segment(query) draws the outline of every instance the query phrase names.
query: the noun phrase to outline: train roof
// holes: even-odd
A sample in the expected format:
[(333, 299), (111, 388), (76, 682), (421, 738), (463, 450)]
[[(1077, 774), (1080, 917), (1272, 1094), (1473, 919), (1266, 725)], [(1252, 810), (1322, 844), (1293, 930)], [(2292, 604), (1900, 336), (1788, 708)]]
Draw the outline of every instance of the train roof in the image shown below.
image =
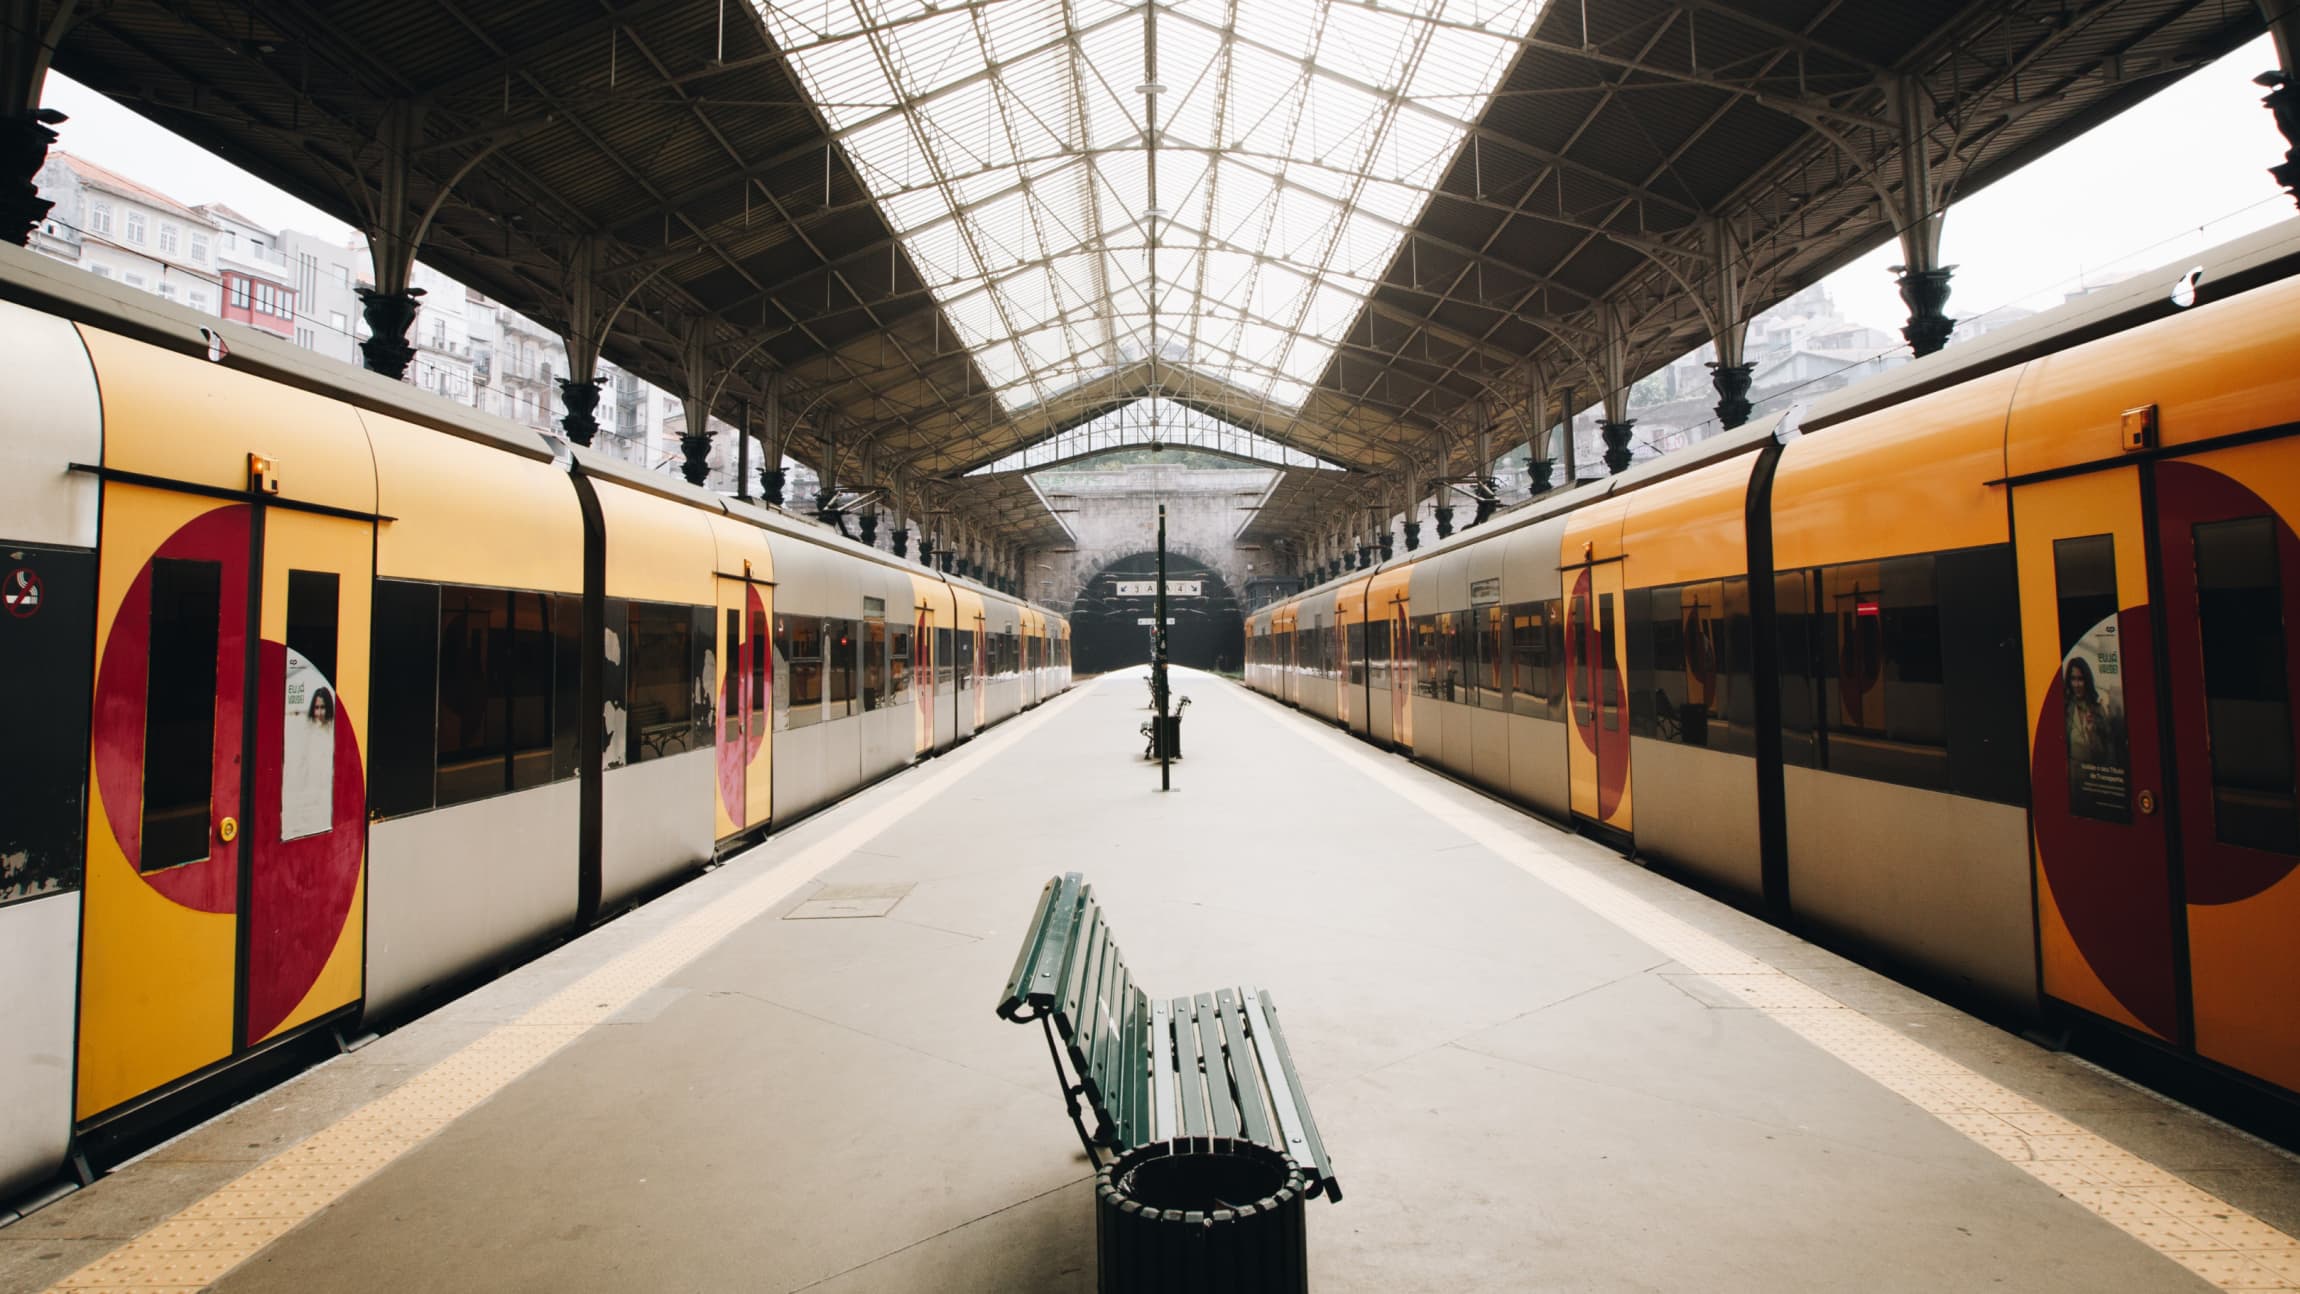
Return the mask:
[[(1652, 485), (1761, 447), (1793, 416), (1801, 431), (1816, 431), (1994, 372), (2300, 273), (2300, 216), (2144, 272), (2014, 324), (1816, 398), (1809, 407), (1798, 403), (1674, 453), (1633, 465), (1628, 471), (1544, 493), (1417, 551), (1327, 580), (1271, 605), (1279, 606), (1367, 578), (1376, 571), (1408, 566), (1461, 546), (1575, 510), (1612, 495)], [(2181, 280), (2192, 278), (2190, 300), (2176, 303), (2173, 293)]]
[(784, 510), (735, 500), (659, 472), (646, 471), (553, 435), (483, 412), (379, 374), (323, 357), (268, 332), (208, 315), (13, 246), (0, 244), (0, 298), (178, 353), (208, 357), (211, 334), (223, 341), (227, 353), (218, 362), (232, 368), (379, 412), (439, 432), (539, 461), (580, 464), (583, 472), (854, 557), (932, 577), (1062, 619), (1062, 613), (956, 574), (906, 562)]

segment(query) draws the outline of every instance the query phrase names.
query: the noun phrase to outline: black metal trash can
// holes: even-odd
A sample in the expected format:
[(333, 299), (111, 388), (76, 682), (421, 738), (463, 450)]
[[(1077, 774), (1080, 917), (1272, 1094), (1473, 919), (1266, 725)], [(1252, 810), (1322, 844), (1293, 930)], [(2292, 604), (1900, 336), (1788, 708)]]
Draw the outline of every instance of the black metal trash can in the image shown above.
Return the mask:
[(1273, 1149), (1234, 1139), (1204, 1138), (1146, 1145), (1129, 1152), (1101, 1170), (1096, 1187), (1099, 1290), (1106, 1294), (1306, 1294), (1305, 1177), (1290, 1159)]
[(1153, 731), (1152, 758), (1158, 757), (1162, 754), (1175, 759), (1182, 758), (1179, 737), (1182, 715), (1178, 712), (1165, 716), (1152, 716)]

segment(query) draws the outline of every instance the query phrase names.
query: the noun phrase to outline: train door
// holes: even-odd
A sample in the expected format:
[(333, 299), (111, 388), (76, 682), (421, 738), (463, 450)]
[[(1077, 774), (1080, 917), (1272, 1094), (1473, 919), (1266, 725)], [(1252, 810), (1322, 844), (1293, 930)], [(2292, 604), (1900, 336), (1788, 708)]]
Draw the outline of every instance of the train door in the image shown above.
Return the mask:
[(2300, 1032), (2291, 1027), (2291, 1002), (2300, 985), (2300, 878), (2300, 797), (2296, 797), (2294, 750), (2300, 747), (2292, 700), (2300, 669), (2300, 542), (2289, 519), (2300, 514), (2300, 483), (2292, 469), (2293, 443), (2287, 439), (2155, 464), (2154, 505), (2166, 631), (2164, 665), (2173, 744), (2173, 795), (2189, 967), (2192, 1037), (2199, 1054), (2291, 1090), (2300, 1090)]
[(977, 732), (987, 724), (987, 694), (988, 644), (985, 618), (978, 612), (971, 634), (967, 635), (971, 651), (967, 655), (971, 668), (972, 712), (971, 725)]
[(2032, 807), (2043, 990), (2054, 998), (2176, 1043), (2185, 1034), (2171, 817), (2162, 757), (2157, 631), (2151, 620), (2151, 540), (2145, 520), (2142, 466), (2017, 486), (2013, 500), (2028, 710), (2031, 715)]
[(721, 839), (767, 822), (771, 811), (771, 743), (772, 683), (769, 587), (757, 581), (723, 576), (719, 579), (720, 645), (720, 708), (717, 751), (720, 812), (717, 831)]
[(1408, 596), (1401, 585), (1389, 610), (1391, 663), (1390, 674), (1390, 699), (1393, 741), (1410, 750), (1414, 740), (1411, 700), (1415, 690), (1415, 674), (1417, 659), (1413, 651)]
[(923, 755), (936, 747), (935, 723), (936, 678), (935, 633), (936, 617), (931, 606), (922, 602), (916, 605), (913, 644), (914, 709), (916, 716), (915, 751)]
[(360, 727), (368, 720), (373, 520), (265, 503), (256, 491), (242, 504), (113, 481), (105, 489), (92, 769), (76, 1111), (86, 1119), (357, 1003), (361, 995), (366, 801)]
[(1568, 744), (1572, 810), (1578, 819), (1609, 832), (1629, 833), (1631, 824), (1623, 578), (1621, 561), (1597, 561), (1566, 569), (1567, 596), (1566, 655), (1570, 715), (1575, 736)]
[(953, 634), (953, 709), (956, 737), (961, 740), (971, 735), (979, 725), (979, 682), (974, 676), (978, 629), (959, 625)]

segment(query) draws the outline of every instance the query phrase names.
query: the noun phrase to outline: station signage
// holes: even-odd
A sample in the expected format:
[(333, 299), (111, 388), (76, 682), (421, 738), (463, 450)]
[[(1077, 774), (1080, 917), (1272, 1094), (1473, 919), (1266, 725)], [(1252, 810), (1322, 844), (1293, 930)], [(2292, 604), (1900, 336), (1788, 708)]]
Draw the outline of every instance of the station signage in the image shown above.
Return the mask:
[[(1156, 625), (1156, 617), (1138, 617), (1137, 622), (1138, 626), (1151, 627)], [(1166, 625), (1171, 626), (1175, 624), (1175, 618), (1170, 616), (1166, 620)]]
[[(1154, 580), (1116, 580), (1116, 595), (1123, 597), (1156, 597), (1158, 590), (1158, 581)], [(1167, 580), (1166, 585), (1167, 597), (1196, 597), (1203, 595), (1203, 580)]]

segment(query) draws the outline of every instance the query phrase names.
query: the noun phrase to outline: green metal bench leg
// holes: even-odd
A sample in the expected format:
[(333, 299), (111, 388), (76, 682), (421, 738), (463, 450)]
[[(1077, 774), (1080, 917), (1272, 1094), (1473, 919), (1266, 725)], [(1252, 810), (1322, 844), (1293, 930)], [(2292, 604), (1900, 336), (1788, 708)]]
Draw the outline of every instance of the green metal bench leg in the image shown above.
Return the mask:
[(1091, 1165), (1099, 1170), (1101, 1163), (1095, 1140), (1084, 1125), (1079, 1097), (1086, 1091), (1083, 1082), (1075, 1085), (1070, 1083), (1054, 1033), (1051, 1015), (1040, 1017), (1047, 1044), (1064, 1094), (1069, 1115)]

